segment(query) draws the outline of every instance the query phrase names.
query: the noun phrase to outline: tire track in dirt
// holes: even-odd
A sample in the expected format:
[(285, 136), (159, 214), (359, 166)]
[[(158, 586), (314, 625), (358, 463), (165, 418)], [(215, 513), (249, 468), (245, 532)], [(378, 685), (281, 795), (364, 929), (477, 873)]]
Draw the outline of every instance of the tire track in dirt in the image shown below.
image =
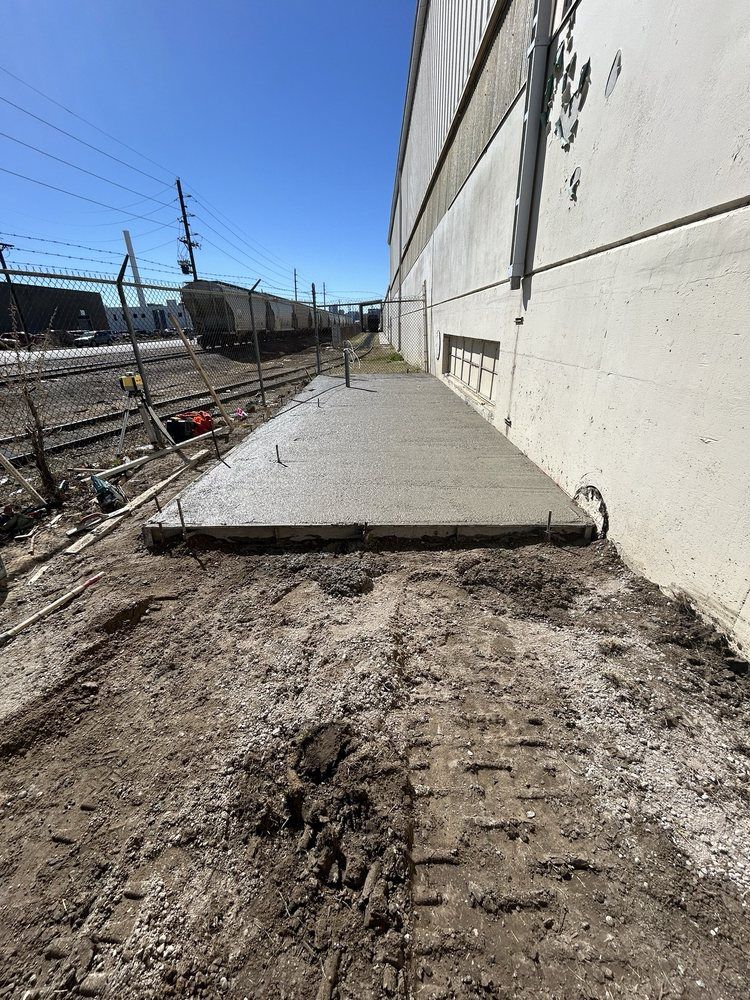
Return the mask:
[[(500, 597), (485, 584), (497, 569), (497, 556), (490, 556), (486, 566), (474, 564), (469, 588), (458, 587), (450, 569), (411, 581), (398, 614), (418, 630), (431, 620), (437, 647), (418, 657), (421, 680), (411, 693), (420, 706), (420, 725), (410, 742), (409, 760), (414, 792), (412, 987), (416, 1000), (445, 1000), (463, 996), (594, 997), (741, 996), (747, 950), (728, 939), (720, 942), (721, 961), (714, 956), (719, 938), (712, 928), (745, 918), (740, 900), (728, 898), (720, 886), (709, 887), (685, 866), (683, 857), (657, 825), (606, 809), (586, 776), (597, 735), (580, 727), (577, 708), (557, 686), (556, 666), (545, 654), (564, 647), (569, 657), (590, 652), (588, 636), (581, 633), (577, 607), (586, 604), (577, 597), (553, 605), (552, 626), (539, 615), (524, 616), (507, 600), (508, 591), (524, 592), (518, 580)], [(544, 568), (535, 559), (530, 576), (539, 580)], [(467, 580), (459, 563), (458, 581)], [(442, 636), (434, 618), (442, 619)]]

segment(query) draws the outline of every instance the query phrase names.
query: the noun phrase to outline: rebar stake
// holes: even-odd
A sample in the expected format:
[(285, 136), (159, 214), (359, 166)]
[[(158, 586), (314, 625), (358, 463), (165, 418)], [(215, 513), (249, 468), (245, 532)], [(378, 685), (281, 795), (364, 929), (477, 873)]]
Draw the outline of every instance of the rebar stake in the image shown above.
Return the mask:
[(229, 468), (231, 468), (222, 456), (221, 454), (219, 445), (215, 430), (212, 425), (210, 432), (211, 433), (216, 452), (217, 457), (223, 464)]
[(186, 526), (182, 509), (181, 504), (179, 496), (176, 501), (176, 504), (181, 524), (182, 530), (183, 539), (186, 543), (187, 539), (187, 535)]
[(279, 464), (283, 464), (281, 462), (279, 450), (279, 446), (277, 444), (275, 447), (276, 453), (277, 461)]

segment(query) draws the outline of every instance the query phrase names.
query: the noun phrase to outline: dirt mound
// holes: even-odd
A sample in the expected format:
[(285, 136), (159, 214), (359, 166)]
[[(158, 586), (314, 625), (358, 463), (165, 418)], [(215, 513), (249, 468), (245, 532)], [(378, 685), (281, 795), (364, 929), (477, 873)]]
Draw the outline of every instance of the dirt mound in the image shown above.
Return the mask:
[[(282, 942), (299, 943), (324, 965), (323, 978), (362, 983), (362, 995), (381, 996), (384, 978), (404, 985), (404, 935), (409, 919), (410, 790), (405, 763), (385, 744), (360, 746), (350, 727), (339, 722), (317, 726), (303, 735), (294, 754), (288, 758), (284, 778), (268, 781), (268, 762), (256, 757), (244, 760), (244, 772), (231, 813), (235, 831), (253, 846), (254, 862), (265, 872), (264, 909)], [(319, 983), (299, 984), (297, 996), (319, 996)], [(240, 991), (244, 972), (235, 968), (233, 975)], [(272, 995), (273, 970), (269, 970), (269, 992), (261, 995)], [(251, 974), (257, 990), (259, 968)]]
[(374, 579), (388, 572), (390, 567), (387, 559), (377, 553), (364, 552), (346, 554), (323, 560), (311, 559), (306, 566), (310, 576), (328, 596), (351, 598), (371, 593)]
[(316, 567), (312, 574), (313, 578), (328, 595), (336, 597), (356, 597), (370, 592), (373, 588), (373, 577), (360, 565), (333, 564)]
[(484, 551), (462, 558), (457, 567), (457, 574), (463, 588), (470, 592), (494, 591), (500, 596), (508, 612), (517, 617), (554, 621), (567, 620), (571, 609), (577, 599), (587, 592), (587, 588), (569, 573), (555, 564), (554, 551), (548, 557), (542, 549), (535, 547), (517, 551), (501, 549)]
[(340, 723), (326, 723), (316, 728), (302, 739), (296, 763), (296, 770), (307, 778), (317, 782), (328, 779), (332, 775), (339, 763), (347, 755), (352, 737), (348, 726)]

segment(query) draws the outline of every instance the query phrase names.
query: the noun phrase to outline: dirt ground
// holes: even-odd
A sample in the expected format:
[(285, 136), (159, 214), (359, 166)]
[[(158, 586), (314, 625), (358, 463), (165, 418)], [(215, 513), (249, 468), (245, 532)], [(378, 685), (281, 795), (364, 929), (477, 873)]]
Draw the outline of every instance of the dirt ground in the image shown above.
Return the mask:
[[(612, 545), (373, 549), (339, 545), (320, 550), (281, 551), (233, 548), (195, 539), (152, 554), (140, 542), (140, 517), (74, 557), (57, 552), (52, 529), (32, 559), (20, 544), (3, 548), (12, 584), (0, 620), (9, 625), (100, 569), (106, 574), (97, 587), (0, 650), (0, 996), (23, 999), (75, 996), (119, 998), (204, 997), (334, 1000), (381, 998), (747, 998), (750, 961), (750, 743), (747, 665), (690, 612), (623, 567)], [(31, 588), (26, 582), (47, 558), (49, 567)]]

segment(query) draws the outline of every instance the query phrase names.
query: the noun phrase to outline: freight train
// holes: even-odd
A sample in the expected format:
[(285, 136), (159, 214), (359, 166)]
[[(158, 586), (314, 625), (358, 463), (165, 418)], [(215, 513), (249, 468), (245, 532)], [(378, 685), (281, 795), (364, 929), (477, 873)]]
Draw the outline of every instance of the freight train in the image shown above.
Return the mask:
[[(219, 281), (197, 280), (182, 286), (182, 300), (192, 320), (193, 329), (203, 349), (213, 349), (252, 342), (252, 319), (258, 335), (297, 333), (301, 335), (314, 333), (314, 315), (312, 305), (285, 299), (268, 293), (254, 292), (252, 296), (252, 318), (250, 310), (251, 298), (246, 288)], [(319, 335), (331, 337), (345, 325), (345, 315), (318, 308), (317, 315)]]

